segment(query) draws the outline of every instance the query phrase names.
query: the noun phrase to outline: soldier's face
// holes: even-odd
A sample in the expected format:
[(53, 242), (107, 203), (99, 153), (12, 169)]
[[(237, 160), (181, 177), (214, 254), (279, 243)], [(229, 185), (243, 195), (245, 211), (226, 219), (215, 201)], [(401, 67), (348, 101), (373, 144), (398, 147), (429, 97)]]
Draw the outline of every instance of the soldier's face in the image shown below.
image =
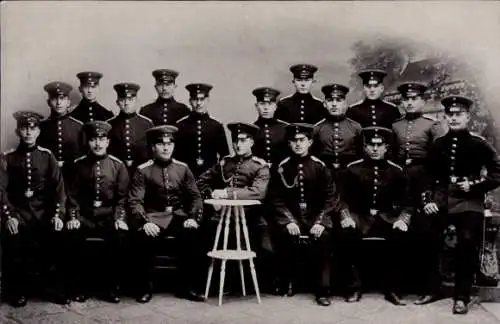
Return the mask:
[(163, 82), (161, 83), (157, 83), (155, 84), (155, 88), (157, 92), (159, 97), (163, 99), (168, 99), (172, 97), (173, 97), (175, 90), (177, 86), (174, 82)]
[(419, 112), (422, 111), (423, 107), (424, 107), (425, 103), (424, 99), (420, 96), (407, 97), (403, 96), (402, 99), (402, 104), (404, 108), (407, 113)]
[(387, 151), (387, 145), (384, 143), (365, 143), (364, 148), (366, 154), (370, 159), (375, 160), (383, 160)]
[(277, 107), (276, 102), (272, 101), (260, 101), (255, 104), (258, 113), (260, 117), (265, 119), (269, 119), (273, 118), (276, 108)]
[(293, 81), (292, 81), (295, 87), (297, 92), (305, 94), (310, 92), (311, 90), (312, 85), (314, 81), (315, 80), (311, 78), (307, 79), (300, 79), (294, 78)]
[(40, 133), (40, 128), (37, 126), (23, 126), (21, 127), (16, 129), (17, 134), (20, 138), (23, 143), (30, 147), (36, 144), (36, 141)]
[(171, 140), (168, 141), (160, 142), (153, 145), (152, 150), (155, 157), (165, 161), (168, 161), (172, 156), (172, 154), (174, 150), (174, 142)]
[(449, 112), (445, 114), (445, 118), (450, 129), (451, 130), (459, 130), (466, 129), (470, 120), (470, 113), (466, 111), (463, 110), (459, 112)]
[(199, 94), (195, 97), (190, 98), (190, 103), (192, 107), (193, 111), (197, 112), (198, 113), (205, 113), (208, 111), (208, 107), (209, 97), (204, 95), (205, 94)]
[(136, 112), (137, 106), (137, 99), (136, 95), (131, 97), (121, 97), (117, 99), (117, 105), (119, 106), (120, 110), (126, 114), (132, 114)]
[(325, 99), (324, 104), (325, 107), (332, 116), (341, 116), (345, 114), (347, 109), (347, 101), (342, 97), (331, 97), (333, 98), (329, 98)]
[(109, 146), (109, 138), (107, 137), (94, 137), (89, 140), (89, 148), (91, 153), (96, 156), (102, 156), (106, 154), (108, 146)]
[(93, 85), (88, 84), (86, 85), (81, 85), (79, 88), (80, 91), (83, 97), (88, 100), (92, 102), (96, 100), (97, 100), (97, 96), (99, 91), (99, 87), (97, 84), (93, 84)]
[(48, 104), (51, 109), (52, 112), (57, 114), (58, 115), (64, 115), (67, 113), (71, 103), (68, 97), (69, 96), (59, 96), (57, 97), (53, 97), (48, 99)]
[(234, 139), (233, 143), (234, 149), (237, 155), (240, 156), (244, 156), (249, 155), (252, 151), (252, 147), (254, 143), (253, 139), (249, 136), (246, 134), (238, 134), (238, 137)]
[(364, 92), (366, 97), (371, 100), (376, 100), (380, 98), (384, 90), (384, 85), (381, 83), (376, 82), (378, 83), (365, 84), (364, 87)]
[(312, 144), (312, 139), (309, 138), (305, 135), (301, 134), (297, 134), (292, 140), (289, 140), (289, 145), (293, 153), (299, 156), (304, 156), (308, 154), (309, 153), (309, 149)]

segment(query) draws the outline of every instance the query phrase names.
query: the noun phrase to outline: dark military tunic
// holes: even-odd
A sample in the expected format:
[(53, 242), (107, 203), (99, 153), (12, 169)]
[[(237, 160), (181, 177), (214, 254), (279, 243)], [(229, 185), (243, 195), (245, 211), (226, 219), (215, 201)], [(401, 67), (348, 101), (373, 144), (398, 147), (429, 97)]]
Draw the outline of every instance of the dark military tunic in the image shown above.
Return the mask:
[(268, 163), (276, 166), (286, 157), (290, 154), (290, 151), (286, 137), (286, 130), (285, 130), (287, 123), (278, 119), (267, 119), (259, 118), (254, 124), (260, 128), (259, 132), (257, 133), (252, 151), (255, 156), (263, 159)]
[(109, 132), (110, 144), (108, 152), (124, 162), (129, 170), (132, 177), (137, 166), (147, 161), (149, 156), (148, 151), (148, 146), (145, 133), (149, 128), (153, 127), (153, 124), (150, 119), (139, 114), (132, 114), (128, 115), (121, 112), (119, 115), (107, 121), (112, 127), (111, 131)]
[(401, 118), (401, 114), (396, 106), (393, 104), (383, 100), (372, 100), (366, 99), (354, 104), (349, 108), (346, 114), (348, 118), (350, 118), (359, 123), (362, 127), (375, 126), (379, 126), (391, 129), (392, 125), (397, 119)]
[(141, 108), (140, 113), (141, 114), (152, 120), (152, 121), (155, 126), (162, 125), (174, 125), (179, 119), (184, 117), (190, 113), (191, 111), (185, 104), (178, 102), (173, 98), (167, 99), (158, 98), (157, 100)]
[(113, 112), (112, 112), (101, 105), (97, 102), (91, 102), (83, 98), (78, 105), (70, 114), (74, 118), (80, 121), (84, 124), (90, 121), (98, 120), (105, 121), (113, 117)]
[(327, 111), (324, 107), (322, 101), (310, 94), (301, 94), (296, 92), (292, 95), (280, 99), (277, 105), (277, 108), (274, 117), (289, 123), (299, 123), (297, 122), (315, 124), (327, 115)]
[(362, 145), (360, 135), (362, 129), (360, 124), (344, 116), (338, 117), (329, 116), (316, 124), (313, 133), (313, 146), (312, 150), (313, 154), (319, 157), (331, 170), (342, 170), (351, 162), (359, 158), (361, 154)]
[(200, 114), (193, 112), (191, 114), (179, 120), (175, 126), (179, 128), (178, 132), (175, 139), (176, 146), (174, 152), (175, 158), (187, 164), (196, 178), (206, 170), (216, 164), (221, 157), (228, 155), (229, 151), (227, 140), (223, 125), (219, 122), (213, 119), (207, 114)]
[(66, 167), (74, 162), (75, 159), (83, 155), (82, 140), (82, 136), (81, 129), (83, 124), (68, 114), (61, 116), (52, 115), (40, 124), (41, 131), (38, 140), (39, 145), (49, 149), (55, 156), (60, 167)]

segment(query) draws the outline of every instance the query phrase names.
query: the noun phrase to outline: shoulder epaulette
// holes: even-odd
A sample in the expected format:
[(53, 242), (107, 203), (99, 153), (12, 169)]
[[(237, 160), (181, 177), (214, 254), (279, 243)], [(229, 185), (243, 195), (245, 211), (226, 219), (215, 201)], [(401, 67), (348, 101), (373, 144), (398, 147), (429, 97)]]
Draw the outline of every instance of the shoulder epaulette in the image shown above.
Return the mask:
[(312, 155), (311, 154), (311, 159), (316, 162), (320, 163), (322, 166), (326, 166), (326, 165), (323, 161), (316, 157)]
[(109, 122), (118, 117), (118, 115), (114, 116), (106, 120), (105, 122), (109, 123)]
[(281, 166), (290, 160), (290, 157), (288, 157), (286, 158), (279, 163), (279, 166)]
[(124, 162), (122, 161), (118, 158), (113, 155), (109, 154), (108, 155), (110, 158), (111, 159), (117, 162), (122, 163)]
[(360, 123), (348, 117), (346, 117), (346, 120), (353, 124), (354, 124), (362, 128), (362, 127)]
[(434, 121), (439, 121), (438, 119), (434, 117), (427, 114), (423, 114), (422, 117), (429, 120)]
[(2, 155), (7, 155), (14, 152), (15, 150), (15, 148), (12, 148), (2, 153)]
[(289, 125), (289, 123), (280, 119), (276, 119), (277, 121), (283, 124), (288, 125)]
[(75, 163), (84, 159), (88, 156), (86, 155), (82, 155), (84, 156), (81, 156), (75, 159), (74, 162)]
[(388, 164), (389, 164), (397, 168), (402, 171), (403, 169), (402, 167), (395, 163), (389, 160), (387, 160)]
[(37, 146), (37, 147), (40, 151), (45, 152), (52, 154), (51, 150), (40, 146)]
[(148, 160), (148, 161), (138, 166), (138, 169), (143, 169), (154, 164), (154, 161), (152, 160)]
[(148, 121), (152, 123), (152, 120), (149, 118), (139, 113), (138, 112), (137, 116)]
[(364, 100), (360, 100), (354, 103), (349, 106), (350, 108), (358, 105), (362, 103), (363, 103)]
[(266, 165), (268, 164), (264, 159), (254, 156), (252, 156), (252, 160), (256, 162), (257, 162), (262, 165)]
[(322, 99), (315, 96), (311, 94), (312, 98), (319, 101), (323, 102), (323, 100)]
[(392, 124), (396, 124), (394, 123), (404, 120), (406, 117), (404, 115), (394, 121)]
[(351, 162), (349, 164), (348, 163), (346, 167), (350, 167), (350, 166), (358, 164), (364, 161), (364, 159), (361, 159)]
[(322, 119), (313, 125), (314, 126), (318, 126), (319, 125), (325, 121), (327, 120), (324, 118)]
[(469, 132), (472, 136), (480, 139), (486, 141), (486, 138), (482, 136), (477, 133), (470, 131)]
[(187, 115), (177, 120), (176, 123), (179, 123), (184, 120), (188, 118), (190, 115)]
[(383, 102), (390, 105), (394, 107), (397, 107), (394, 103), (384, 100), (381, 101)]
[(292, 94), (290, 94), (286, 96), (280, 98), (279, 101), (281, 101), (285, 99), (290, 98), (294, 95)]
[(173, 163), (181, 165), (187, 167), (187, 164), (183, 162), (176, 159), (172, 159), (172, 161)]

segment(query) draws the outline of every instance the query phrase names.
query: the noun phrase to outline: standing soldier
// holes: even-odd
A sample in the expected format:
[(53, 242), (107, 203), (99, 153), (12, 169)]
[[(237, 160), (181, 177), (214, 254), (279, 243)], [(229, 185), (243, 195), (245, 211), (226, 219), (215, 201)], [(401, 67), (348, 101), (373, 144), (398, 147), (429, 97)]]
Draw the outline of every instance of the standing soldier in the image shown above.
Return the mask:
[(68, 110), (71, 104), (70, 100), (68, 96), (72, 89), (70, 85), (63, 82), (56, 81), (45, 85), (44, 89), (48, 94), (47, 102), (51, 110), (49, 118), (40, 123), (41, 132), (38, 141), (39, 145), (49, 149), (56, 157), (58, 166), (62, 169), (64, 177), (67, 178), (74, 160), (78, 157), (82, 155), (81, 138), (81, 133), (82, 123), (69, 115)]
[(172, 159), (172, 154), (174, 150), (174, 135), (177, 131), (176, 126), (165, 125), (152, 128), (147, 132), (147, 141), (151, 148), (154, 158), (138, 167), (131, 184), (128, 198), (131, 215), (139, 227), (137, 232), (138, 246), (137, 264), (140, 268), (138, 275), (141, 293), (137, 299), (138, 303), (148, 303), (152, 297), (152, 281), (154, 252), (154, 245), (160, 243), (163, 236), (174, 236), (178, 242), (180, 260), (178, 269), (179, 277), (177, 291), (179, 296), (194, 301), (203, 301), (204, 297), (196, 291), (199, 278), (199, 262), (201, 258), (198, 253), (198, 245), (194, 243), (199, 241), (198, 230), (202, 215), (203, 202), (194, 177), (189, 168), (185, 163)]
[(169, 125), (173, 125), (181, 118), (189, 114), (190, 112), (189, 108), (184, 104), (176, 101), (174, 97), (174, 93), (177, 86), (175, 81), (179, 74), (177, 71), (166, 69), (160, 69), (152, 72), (153, 75), (156, 81), (155, 88), (158, 94), (158, 97), (155, 102), (149, 104), (140, 109), (140, 113), (145, 116), (151, 119), (155, 126), (168, 124)]
[[(469, 132), (467, 126), (470, 120), (470, 109), (473, 102), (468, 98), (460, 96), (450, 96), (445, 98), (441, 102), (445, 109), (445, 116), (449, 129), (445, 135), (437, 139), (431, 147), (429, 153), (427, 166), (430, 178), (427, 190), (422, 194), (424, 208), (424, 212), (432, 219), (434, 232), (428, 239), (433, 241), (434, 245), (427, 250), (427, 272), (429, 301), (435, 300), (434, 295), (439, 289), (440, 279), (438, 269), (439, 255), (442, 239), (443, 227), (452, 224), (456, 227), (457, 241), (455, 263), (455, 282), (453, 314), (466, 314), (468, 310), (474, 274), (478, 266), (478, 246), (482, 231), (485, 193), (500, 186), (500, 163), (496, 151), (482, 138)], [(481, 175), (484, 168), (487, 172), (485, 176)]]
[(196, 83), (198, 84), (188, 84), (186, 87), (190, 94), (190, 101), (193, 111), (188, 115), (178, 121), (176, 125), (179, 130), (176, 140), (177, 147), (174, 155), (177, 159), (186, 163), (196, 178), (209, 168), (218, 162), (218, 160), (229, 153), (228, 145), (223, 125), (210, 117), (208, 111), (209, 93), (213, 86), (206, 84)]
[(296, 93), (283, 98), (278, 102), (278, 106), (275, 115), (275, 117), (289, 123), (305, 123), (314, 124), (318, 122), (326, 116), (326, 112), (321, 101), (310, 93), (312, 85), (315, 81), (314, 74), (319, 68), (309, 64), (298, 64), (290, 67), (290, 70), (293, 75), (293, 83), (296, 89)]
[(69, 303), (62, 288), (63, 280), (62, 258), (59, 254), (65, 254), (61, 240), (61, 231), (64, 227), (63, 220), (65, 212), (66, 197), (62, 175), (54, 156), (48, 149), (38, 146), (36, 142), (40, 132), (39, 124), (43, 117), (36, 112), (28, 111), (20, 111), (13, 114), (17, 122), (16, 133), (20, 139), (20, 143), (16, 149), (5, 153), (6, 168), (8, 179), (8, 184), (6, 189), (7, 197), (4, 197), (2, 227), (2, 244), (4, 255), (3, 270), (2, 277), (6, 284), (6, 292), (7, 299), (13, 306), (20, 307), (26, 305), (26, 294), (29, 286), (29, 275), (32, 262), (42, 267), (43, 273), (47, 275), (49, 269), (55, 266), (56, 272), (50, 272), (52, 276), (43, 279), (56, 286), (53, 297), (55, 303), (62, 304)]
[(137, 96), (140, 86), (133, 83), (121, 83), (113, 85), (117, 95), (117, 100), (116, 102), (120, 109), (120, 113), (115, 117), (107, 121), (113, 127), (109, 133), (110, 143), (108, 152), (121, 160), (125, 163), (129, 171), (129, 175), (132, 177), (137, 166), (148, 160), (148, 150), (145, 133), (150, 128), (154, 126), (150, 119), (137, 113)]
[(384, 239), (380, 258), (375, 261), (382, 265), (383, 285), (385, 298), (394, 305), (405, 305), (394, 291), (400, 287), (401, 265), (404, 252), (403, 246), (405, 233), (408, 229), (412, 208), (406, 203), (407, 189), (407, 182), (403, 169), (385, 158), (392, 132), (388, 129), (376, 126), (372, 126), (363, 129), (362, 133), (364, 144), (365, 157), (348, 165), (340, 182), (341, 205), (340, 218), (341, 231), (339, 240), (341, 245), (338, 249), (344, 252), (340, 256), (340, 264), (343, 272), (348, 278), (348, 290), (346, 296), (346, 302), (355, 302), (360, 300), (361, 296), (362, 283), (358, 275), (360, 261), (362, 238), (367, 237), (379, 237)]
[(85, 276), (89, 265), (95, 261), (88, 257), (85, 241), (86, 237), (101, 237), (105, 240), (104, 264), (101, 269), (105, 272), (106, 299), (113, 303), (120, 303), (119, 290), (120, 276), (124, 269), (124, 248), (124, 231), (128, 230), (125, 214), (125, 202), (129, 179), (128, 173), (124, 163), (117, 158), (107, 153), (109, 142), (108, 134), (112, 126), (102, 121), (93, 121), (84, 125), (83, 129), (88, 142), (89, 152), (75, 161), (75, 170), (68, 186), (68, 210), (69, 220), (67, 224), (73, 256), (71, 266), (73, 292), (75, 301), (83, 302), (87, 299), (88, 293), (87, 288), (90, 283)]
[(277, 96), (281, 93), (277, 90), (269, 87), (256, 88), (252, 93), (256, 98), (256, 102), (255, 106), (259, 116), (257, 120), (254, 124), (260, 128), (256, 135), (252, 153), (257, 157), (261, 158), (271, 165), (276, 165), (289, 155), (289, 148), (286, 139), (286, 132), (285, 128), (288, 123), (275, 118)]
[(85, 124), (86, 122), (95, 120), (104, 121), (113, 117), (113, 113), (101, 105), (97, 101), (97, 95), (99, 91), (99, 82), (103, 75), (98, 72), (81, 72), (77, 74), (77, 78), (80, 79), (80, 85), (79, 89), (81, 93), (82, 99), (77, 107), (71, 112), (71, 116)]
[(313, 136), (313, 148), (312, 152), (318, 156), (332, 171), (334, 175), (344, 169), (347, 165), (355, 160), (361, 155), (360, 134), (362, 128), (360, 124), (351, 119), (346, 117), (347, 105), (346, 98), (349, 88), (343, 85), (334, 83), (323, 86), (322, 91), (325, 96), (324, 104), (329, 113), (327, 117), (315, 125)]
[(358, 76), (362, 79), (365, 97), (365, 99), (352, 105), (347, 112), (347, 116), (359, 123), (362, 127), (373, 126), (379, 126), (391, 129), (393, 123), (402, 116), (401, 115), (397, 107), (393, 104), (381, 99), (384, 89), (383, 80), (387, 74), (385, 71), (374, 69), (359, 71)]
[(329, 170), (321, 160), (309, 154), (309, 149), (312, 143), (311, 137), (313, 125), (298, 123), (287, 125), (287, 137), (293, 154), (281, 162), (277, 169), (273, 171), (269, 185), (269, 195), (268, 199), (273, 209), (273, 218), (279, 229), (276, 239), (277, 252), (280, 257), (281, 288), (280, 294), (286, 294), (290, 296), (294, 294), (293, 282), (296, 276), (296, 269), (298, 265), (295, 261), (299, 256), (298, 244), (303, 238), (311, 243), (309, 253), (313, 270), (315, 287), (316, 301), (320, 306), (329, 306), (331, 302), (329, 297), (330, 289), (330, 231), (332, 227), (332, 214), (337, 206), (334, 184)]

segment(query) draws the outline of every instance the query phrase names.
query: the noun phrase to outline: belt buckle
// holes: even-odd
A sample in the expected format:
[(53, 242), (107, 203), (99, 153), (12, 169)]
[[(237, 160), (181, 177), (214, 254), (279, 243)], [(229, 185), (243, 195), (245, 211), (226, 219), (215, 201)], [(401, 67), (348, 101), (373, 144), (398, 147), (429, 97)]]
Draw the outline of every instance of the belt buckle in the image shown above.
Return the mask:
[(410, 165), (412, 163), (412, 159), (410, 158), (409, 158), (405, 160), (405, 164), (408, 165)]
[(173, 207), (171, 206), (166, 206), (165, 208), (165, 212), (170, 213), (172, 213), (173, 209)]
[(457, 183), (458, 179), (459, 178), (455, 176), (451, 176), (450, 178), (450, 182), (453, 184)]
[(202, 158), (198, 158), (197, 157), (196, 162), (198, 166), (202, 166), (204, 164), (204, 160)]
[(335, 169), (339, 169), (340, 168), (340, 164), (338, 163), (333, 163), (334, 170)]
[(34, 191), (30, 189), (27, 189), (25, 192), (25, 197), (28, 198), (29, 198), (33, 197), (34, 193)]
[(57, 161), (58, 168), (59, 167), (63, 167), (64, 163), (64, 161)]
[(126, 164), (129, 168), (130, 167), (133, 165), (133, 161), (131, 160), (126, 160)]
[(307, 208), (307, 203), (303, 202), (301, 202), (300, 201), (299, 206), (302, 212), (304, 212)]
[(373, 208), (371, 209), (370, 210), (370, 215), (372, 216), (376, 216), (378, 214), (378, 210)]
[(98, 200), (94, 200), (93, 205), (95, 208), (98, 208), (102, 206), (102, 201)]

